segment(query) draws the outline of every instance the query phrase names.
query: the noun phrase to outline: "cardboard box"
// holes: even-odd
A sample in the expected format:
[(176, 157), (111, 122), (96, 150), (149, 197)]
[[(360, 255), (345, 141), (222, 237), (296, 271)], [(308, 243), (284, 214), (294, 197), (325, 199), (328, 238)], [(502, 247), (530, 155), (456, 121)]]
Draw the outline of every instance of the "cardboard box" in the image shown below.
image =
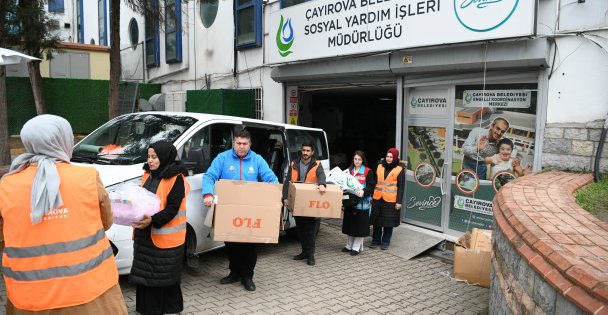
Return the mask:
[(485, 230), (474, 228), (471, 233), (467, 232), (457, 240), (454, 250), (454, 277), (458, 279), (465, 280), (471, 284), (479, 285), (484, 287), (489, 288), (490, 284), (490, 260), (492, 251), (491, 230)]
[(325, 218), (341, 218), (342, 212), (342, 191), (338, 185), (327, 185), (325, 193), (321, 194), (316, 184), (304, 183), (290, 183), (288, 193), (288, 207), (294, 216), (299, 216)]
[(216, 200), (212, 237), (214, 241), (222, 241), (252, 243), (278, 243), (281, 215), (281, 205), (282, 185), (266, 183), (226, 180), (221, 180), (215, 183), (214, 189)]

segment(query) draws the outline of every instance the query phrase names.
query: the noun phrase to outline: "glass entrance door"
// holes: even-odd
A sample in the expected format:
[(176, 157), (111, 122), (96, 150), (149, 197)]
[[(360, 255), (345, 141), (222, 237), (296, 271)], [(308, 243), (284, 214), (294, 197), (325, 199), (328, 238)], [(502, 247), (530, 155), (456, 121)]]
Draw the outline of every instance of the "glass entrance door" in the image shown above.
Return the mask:
[(444, 213), (449, 206), (451, 165), (450, 161), (451, 157), (448, 153), (451, 149), (451, 122), (450, 117), (452, 99), (451, 94), (453, 90), (449, 87), (418, 87), (414, 88), (405, 88), (404, 93), (406, 124), (404, 132), (404, 158), (407, 158), (407, 165), (406, 184), (404, 202), (404, 221), (413, 224), (441, 232), (445, 231), (446, 225)]

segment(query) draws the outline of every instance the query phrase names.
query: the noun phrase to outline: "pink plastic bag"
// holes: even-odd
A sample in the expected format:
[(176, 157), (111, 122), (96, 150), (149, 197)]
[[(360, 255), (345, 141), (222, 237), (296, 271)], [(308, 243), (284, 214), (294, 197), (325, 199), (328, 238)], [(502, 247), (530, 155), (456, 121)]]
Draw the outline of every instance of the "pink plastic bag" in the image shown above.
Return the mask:
[(125, 182), (114, 187), (108, 192), (113, 213), (114, 223), (127, 226), (133, 226), (133, 223), (139, 221), (144, 218), (144, 215), (151, 216), (160, 211), (160, 200), (156, 194), (154, 194), (133, 182)]

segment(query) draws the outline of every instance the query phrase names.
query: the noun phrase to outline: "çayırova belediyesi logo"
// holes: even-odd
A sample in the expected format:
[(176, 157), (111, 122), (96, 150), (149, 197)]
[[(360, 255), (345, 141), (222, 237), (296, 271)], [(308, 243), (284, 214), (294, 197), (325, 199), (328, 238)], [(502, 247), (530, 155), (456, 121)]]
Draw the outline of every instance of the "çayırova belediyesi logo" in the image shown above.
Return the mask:
[(498, 28), (510, 19), (519, 4), (519, 0), (454, 0), (454, 8), (455, 14), (459, 22), (466, 28), (475, 32), (487, 32)]
[(284, 17), (281, 14), (281, 19), (279, 25), (276, 36), (276, 42), (279, 53), (282, 57), (285, 57), (292, 53), (290, 49), (294, 42), (294, 32), (293, 27), (291, 22), (291, 18), (288, 18), (287, 21), (284, 21)]

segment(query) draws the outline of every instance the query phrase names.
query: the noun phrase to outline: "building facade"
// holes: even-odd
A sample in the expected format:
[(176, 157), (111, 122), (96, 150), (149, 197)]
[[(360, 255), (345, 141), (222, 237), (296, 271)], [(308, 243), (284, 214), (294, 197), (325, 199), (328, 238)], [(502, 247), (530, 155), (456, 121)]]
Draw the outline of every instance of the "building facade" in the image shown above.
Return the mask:
[[(608, 113), (608, 91), (603, 87), (608, 80), (608, 3), (601, 1), (538, 0), (534, 1), (409, 0), (404, 1), (354, 0), (267, 0), (205, 0), (184, 2), (158, 1), (158, 7), (167, 12), (164, 23), (148, 21), (125, 8), (121, 12), (121, 26), (123, 73), (124, 78), (163, 84), (167, 109), (186, 110), (186, 91), (206, 89), (254, 89), (257, 94), (257, 118), (322, 128), (327, 132), (333, 166), (347, 167), (354, 149), (364, 150), (372, 164), (383, 157), (388, 147), (398, 147), (408, 164), (404, 221), (453, 238), (472, 227), (493, 228), (491, 201), (496, 191), (510, 180), (545, 167), (578, 170), (592, 170), (603, 120)], [(600, 165), (603, 172), (608, 171), (608, 152), (603, 152)]]

